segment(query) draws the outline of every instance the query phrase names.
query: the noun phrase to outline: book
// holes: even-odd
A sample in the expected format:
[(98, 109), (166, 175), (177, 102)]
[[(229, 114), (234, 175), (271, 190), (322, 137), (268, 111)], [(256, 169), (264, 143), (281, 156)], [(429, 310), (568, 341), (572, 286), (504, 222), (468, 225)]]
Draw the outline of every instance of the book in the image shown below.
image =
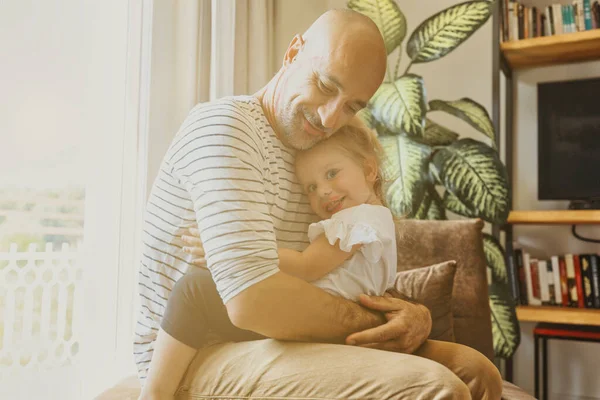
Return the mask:
[(539, 299), (536, 299), (533, 294), (532, 276), (531, 265), (531, 259), (529, 253), (523, 252), (523, 262), (525, 270), (526, 285), (527, 291), (527, 299), (528, 305), (541, 305)]
[(519, 3), (516, 4), (517, 9), (518, 25), (518, 39), (520, 40), (525, 38), (524, 23), (524, 13), (525, 13), (523, 5)]
[(567, 284), (569, 296), (569, 301), (568, 303), (569, 307), (578, 307), (578, 296), (574, 265), (573, 256), (572, 254), (565, 254), (565, 259), (567, 278)]
[(585, 30), (589, 30), (593, 29), (592, 18), (591, 5), (591, 1), (589, 0), (583, 0), (584, 21), (585, 23)]
[(555, 283), (553, 269), (553, 264), (549, 259), (546, 263), (546, 277), (548, 289), (549, 303), (551, 305), (557, 305), (557, 300), (556, 293), (555, 289), (557, 285)]
[(554, 294), (556, 304), (563, 305), (562, 301), (561, 282), (559, 269), (559, 265), (558, 256), (551, 256), (551, 264), (552, 268), (555, 292), (555, 296)]
[(594, 296), (594, 308), (600, 308), (600, 257), (596, 254), (590, 255), (592, 278), (592, 285)]
[(583, 282), (579, 255), (573, 255), (573, 260), (575, 276), (577, 295), (577, 307), (581, 308), (585, 308), (585, 304), (583, 288)]
[(560, 4), (553, 4), (552, 7), (553, 7), (554, 23), (555, 30), (556, 34), (562, 34), (563, 32), (563, 23), (562, 12), (562, 8)]
[(519, 292), (520, 304), (524, 305), (528, 305), (528, 297), (527, 288), (526, 271), (524, 266), (523, 255), (523, 250), (520, 248), (515, 248), (514, 252), (515, 254), (515, 262), (518, 273), (518, 282)]
[(514, 246), (517, 245), (509, 243), (506, 244), (507, 263), (506, 261), (507, 277), (511, 292), (512, 297), (516, 304), (520, 304), (519, 280), (518, 275), (517, 267), (515, 259), (515, 255)]
[(553, 35), (556, 34), (555, 28), (554, 25), (553, 7), (552, 6), (548, 6), (547, 8), (548, 22), (548, 28), (547, 33), (548, 31), (549, 35)]
[(569, 293), (567, 277), (566, 264), (564, 256), (559, 256), (558, 261), (559, 259), (559, 266), (560, 282), (561, 290), (562, 304), (564, 307), (568, 307), (570, 302), (569, 299)]
[(585, 307), (588, 308), (594, 308), (594, 296), (592, 283), (591, 259), (589, 254), (582, 254), (580, 256), (581, 274), (583, 290)]
[(532, 305), (542, 305), (541, 298), (541, 288), (540, 279), (539, 266), (538, 259), (532, 258), (530, 260), (530, 267), (532, 286), (532, 297), (533, 301)]
[(548, 279), (547, 262), (544, 260), (537, 260), (537, 266), (539, 277), (540, 294), (540, 298), (542, 305), (550, 305), (549, 284)]

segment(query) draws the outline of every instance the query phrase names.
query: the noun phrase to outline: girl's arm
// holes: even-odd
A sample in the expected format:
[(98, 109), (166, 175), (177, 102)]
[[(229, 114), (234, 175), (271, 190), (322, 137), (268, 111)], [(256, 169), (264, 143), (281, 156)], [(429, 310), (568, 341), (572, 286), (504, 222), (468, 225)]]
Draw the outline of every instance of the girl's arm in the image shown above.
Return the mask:
[(302, 252), (284, 248), (278, 248), (279, 262), (279, 269), (283, 272), (309, 282), (317, 280), (338, 267), (355, 253), (360, 248), (360, 244), (354, 245), (349, 253), (341, 250), (337, 242), (332, 246), (323, 233), (315, 240)]

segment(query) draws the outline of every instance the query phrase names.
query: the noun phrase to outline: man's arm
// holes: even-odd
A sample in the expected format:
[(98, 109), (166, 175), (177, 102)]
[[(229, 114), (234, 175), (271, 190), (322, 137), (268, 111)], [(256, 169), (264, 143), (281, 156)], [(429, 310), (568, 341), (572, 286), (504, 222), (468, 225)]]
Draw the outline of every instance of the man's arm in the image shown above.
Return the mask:
[(321, 289), (295, 277), (282, 273), (278, 273), (244, 290), (225, 305), (234, 325), (247, 330), (251, 330), (269, 337), (286, 340), (330, 342), (335, 343), (344, 343), (347, 336), (353, 333), (377, 327), (387, 322), (383, 313), (375, 310), (369, 310), (349, 300), (329, 294)]
[(281, 271), (306, 281), (311, 282), (317, 280), (338, 267), (355, 253), (360, 247), (360, 245), (356, 245), (348, 252), (341, 250), (337, 242), (332, 246), (323, 233), (302, 252), (284, 248), (278, 248), (279, 262), (279, 267)]

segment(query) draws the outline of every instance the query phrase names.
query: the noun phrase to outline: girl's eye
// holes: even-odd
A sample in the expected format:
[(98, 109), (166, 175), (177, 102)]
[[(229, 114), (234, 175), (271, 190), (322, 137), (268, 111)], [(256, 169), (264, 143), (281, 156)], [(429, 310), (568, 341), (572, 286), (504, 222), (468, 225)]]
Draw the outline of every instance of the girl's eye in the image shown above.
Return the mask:
[(338, 171), (339, 170), (329, 170), (326, 175), (327, 179), (331, 179), (335, 177), (337, 175)]
[(316, 189), (316, 185), (312, 184), (307, 187), (307, 192), (310, 193), (314, 192)]

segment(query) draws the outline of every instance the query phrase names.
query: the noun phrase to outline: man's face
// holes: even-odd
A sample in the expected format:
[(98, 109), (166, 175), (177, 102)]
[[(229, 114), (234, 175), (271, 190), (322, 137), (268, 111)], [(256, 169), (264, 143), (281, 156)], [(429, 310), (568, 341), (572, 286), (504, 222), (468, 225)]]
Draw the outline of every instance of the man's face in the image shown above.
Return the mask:
[(280, 84), (280, 91), (276, 99), (277, 121), (285, 143), (291, 147), (301, 150), (307, 149), (332, 134), (347, 123), (360, 109), (364, 108), (381, 83), (381, 79), (378, 73), (368, 73), (376, 68), (373, 60), (360, 59), (355, 48), (347, 45), (338, 47), (333, 50), (320, 51), (304, 54), (302, 49), (284, 71)]

